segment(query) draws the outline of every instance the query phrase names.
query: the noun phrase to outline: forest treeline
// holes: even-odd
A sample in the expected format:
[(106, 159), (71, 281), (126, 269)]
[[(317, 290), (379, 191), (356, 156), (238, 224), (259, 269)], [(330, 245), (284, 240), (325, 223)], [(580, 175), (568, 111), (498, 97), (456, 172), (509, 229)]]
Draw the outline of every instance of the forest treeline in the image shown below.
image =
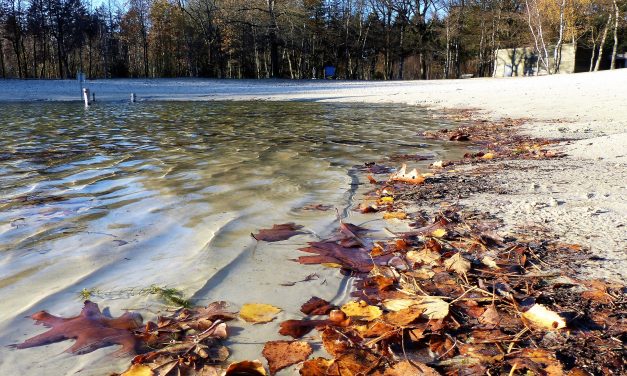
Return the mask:
[(572, 43), (591, 50), (590, 69), (598, 68), (599, 56), (623, 54), (627, 46), (627, 0), (130, 0), (123, 2), (92, 0), (0, 0), (0, 75), (4, 78), (71, 78), (80, 70), (90, 78), (134, 77), (303, 78), (322, 77), (322, 66), (334, 65), (338, 79), (417, 79), (456, 78), (462, 75), (489, 76), (493, 74), (496, 49), (529, 46), (536, 51), (540, 61), (549, 60), (564, 43)]

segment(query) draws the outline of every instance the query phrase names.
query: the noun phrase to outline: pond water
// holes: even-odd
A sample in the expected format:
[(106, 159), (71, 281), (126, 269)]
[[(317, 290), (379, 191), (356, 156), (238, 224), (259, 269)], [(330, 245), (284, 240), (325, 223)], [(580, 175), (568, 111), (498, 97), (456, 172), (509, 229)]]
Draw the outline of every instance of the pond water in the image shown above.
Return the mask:
[[(303, 211), (303, 205), (320, 203), (334, 206), (348, 222), (360, 223), (369, 218), (350, 210), (357, 202), (363, 177), (350, 168), (392, 154), (422, 154), (436, 160), (456, 157), (461, 151), (416, 136), (425, 130), (448, 126), (419, 108), (395, 105), (243, 102), (150, 102), (132, 104), (98, 103), (86, 110), (76, 103), (40, 103), (0, 104), (0, 346), (0, 375), (27, 370), (85, 374), (121, 371), (129, 360), (107, 361), (113, 347), (69, 360), (63, 352), (70, 342), (17, 351), (5, 347), (43, 331), (24, 317), (42, 308), (64, 317), (74, 315), (81, 309), (80, 290), (89, 289), (95, 301), (117, 316), (125, 309), (138, 310), (148, 319), (164, 307), (156, 295), (147, 293), (151, 285), (176, 288), (199, 304), (225, 299), (236, 307), (247, 302), (275, 304), (284, 310), (277, 321), (268, 325), (235, 324), (231, 341), (233, 359), (260, 358), (261, 343), (278, 337), (277, 322), (299, 316), (299, 306), (313, 295), (338, 302), (347, 299), (351, 281), (336, 270), (315, 265), (303, 266), (292, 261), (307, 242), (329, 235), (337, 226), (336, 211)], [(257, 243), (249, 234), (277, 223), (297, 222), (309, 232), (278, 243)], [(314, 272), (318, 278), (289, 287), (280, 284), (302, 280)], [(432, 161), (412, 162), (412, 166), (425, 166)]]

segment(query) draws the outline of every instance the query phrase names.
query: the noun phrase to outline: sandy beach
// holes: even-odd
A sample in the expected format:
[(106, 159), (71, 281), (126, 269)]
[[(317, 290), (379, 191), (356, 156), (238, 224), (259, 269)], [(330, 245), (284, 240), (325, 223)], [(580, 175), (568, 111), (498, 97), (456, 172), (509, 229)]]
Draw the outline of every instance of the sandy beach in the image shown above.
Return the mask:
[[(578, 278), (599, 278), (624, 282), (627, 275), (627, 108), (624, 89), (627, 85), (627, 70), (580, 74), (522, 78), (379, 82), (240, 80), (161, 79), (157, 80), (107, 80), (87, 81), (86, 85), (96, 94), (96, 103), (128, 102), (131, 93), (136, 93), (139, 102), (162, 101), (284, 101), (391, 104), (426, 107), (431, 110), (437, 122), (438, 111), (470, 109), (474, 120), (524, 119), (517, 131), (532, 137), (564, 140), (551, 147), (566, 154), (565, 158), (534, 160), (501, 160), (493, 162), (499, 173), (491, 175), (494, 185), (505, 188), (509, 194), (481, 192), (463, 199), (460, 203), (469, 208), (488, 212), (503, 220), (504, 226), (498, 231), (504, 233), (527, 226), (541, 227), (550, 238), (587, 247), (595, 257), (575, 266)], [(72, 101), (82, 107), (77, 81), (2, 80), (0, 84), (0, 110), (3, 102)], [(110, 370), (100, 351), (86, 356), (72, 369), (72, 373), (92, 374), (83, 366), (97, 360), (101, 370)], [(322, 276), (348, 289), (349, 283), (332, 270)], [(218, 300), (224, 291), (212, 291), (209, 286), (205, 295)], [(190, 233), (185, 242), (202, 245), (203, 240)], [(54, 364), (69, 363), (67, 355), (53, 357)], [(204, 283), (200, 277), (189, 290), (194, 291)], [(76, 307), (67, 307), (60, 313), (68, 315), (76, 311)], [(62, 351), (65, 345), (57, 345), (45, 354)], [(294, 247), (287, 244), (282, 250), (288, 255)], [(264, 333), (276, 332), (276, 326), (267, 326)], [(270, 303), (280, 304), (281, 297), (275, 295)], [(177, 274), (172, 273), (165, 279), (175, 282)], [(291, 160), (294, 155), (280, 155), (281, 160)], [(11, 359), (16, 360), (21, 354), (11, 353)], [(291, 310), (297, 310), (299, 303), (294, 301)], [(14, 371), (14, 367), (6, 365), (3, 369)], [(247, 234), (248, 228), (237, 230)], [(169, 247), (167, 241), (159, 247)], [(30, 321), (19, 329), (30, 326)], [(204, 258), (199, 251), (197, 259)], [(167, 239), (171, 244), (177, 239)]]

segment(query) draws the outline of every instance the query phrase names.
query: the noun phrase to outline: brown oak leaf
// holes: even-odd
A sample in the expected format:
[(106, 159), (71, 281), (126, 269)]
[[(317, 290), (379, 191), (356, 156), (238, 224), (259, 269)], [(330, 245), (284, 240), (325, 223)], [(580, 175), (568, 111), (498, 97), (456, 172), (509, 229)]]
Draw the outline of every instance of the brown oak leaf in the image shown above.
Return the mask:
[(116, 344), (123, 346), (115, 353), (119, 355), (136, 352), (138, 343), (131, 331), (140, 327), (143, 320), (140, 314), (128, 312), (117, 318), (109, 318), (102, 314), (97, 304), (87, 300), (78, 316), (70, 318), (57, 317), (44, 311), (37, 312), (30, 317), (40, 324), (52, 328), (46, 332), (28, 339), (15, 347), (21, 349), (46, 345), (70, 339), (75, 339), (75, 343), (65, 351), (72, 353), (82, 354), (91, 352), (100, 348)]

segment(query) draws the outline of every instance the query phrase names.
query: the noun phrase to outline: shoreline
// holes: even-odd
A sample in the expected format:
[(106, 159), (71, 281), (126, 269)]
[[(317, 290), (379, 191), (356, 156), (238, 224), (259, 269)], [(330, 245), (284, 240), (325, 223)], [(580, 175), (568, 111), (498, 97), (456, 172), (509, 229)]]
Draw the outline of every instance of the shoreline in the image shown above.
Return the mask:
[[(511, 164), (497, 177), (501, 184), (511, 188), (512, 194), (506, 199), (486, 193), (466, 201), (469, 206), (481, 207), (485, 201), (494, 202), (492, 210), (502, 216), (508, 228), (522, 222), (544, 223), (552, 227), (555, 235), (591, 247), (602, 260), (608, 248), (611, 256), (607, 261), (599, 260), (601, 267), (587, 270), (590, 274), (626, 278), (627, 273), (608, 273), (603, 269), (627, 270), (627, 198), (627, 154), (624, 150), (627, 143), (627, 117), (618, 110), (626, 105), (622, 92), (627, 81), (627, 69), (554, 76), (421, 81), (228, 80), (195, 79), (107, 80), (87, 81), (98, 101), (128, 101), (130, 92), (136, 92), (139, 101), (179, 100), (184, 101), (302, 101), (352, 103), (400, 103), (423, 106), (438, 111), (472, 109), (471, 116), (459, 117), (460, 121), (496, 120), (505, 118), (524, 119), (524, 124), (519, 129), (520, 133), (532, 137), (571, 140), (555, 145), (569, 156), (552, 162), (526, 162)], [(77, 81), (0, 80), (0, 102), (11, 103), (40, 100), (79, 101)]]
[[(620, 112), (612, 109), (614, 98), (596, 98), (594, 107), (573, 108), (573, 103), (556, 112), (554, 118), (547, 118), (550, 106), (546, 104), (536, 107), (539, 120), (524, 119), (524, 124), (513, 127), (516, 133), (543, 138), (566, 138), (571, 140), (553, 144), (547, 149), (568, 154), (565, 158), (529, 160), (511, 159), (488, 161), (493, 173), (488, 174), (472, 165), (463, 165), (459, 167), (461, 177), (472, 179), (477, 176), (494, 178), (489, 185), (480, 187), (458, 202), (470, 210), (486, 211), (503, 221), (502, 232), (508, 232), (528, 223), (539, 226), (529, 228), (557, 241), (579, 244), (590, 248), (594, 258), (588, 260), (589, 264), (577, 269), (576, 277), (599, 278), (624, 282), (627, 271), (627, 261), (625, 255), (625, 219), (627, 211), (626, 196), (626, 161), (621, 147), (627, 144), (625, 137), (626, 120), (621, 118)], [(495, 110), (486, 104), (485, 108), (464, 112), (460, 106), (450, 115), (462, 124), (492, 122), (505, 117), (506, 109)], [(437, 110), (458, 106), (461, 99), (457, 97), (439, 101), (437, 96), (429, 99), (414, 98), (415, 104), (430, 103), (430, 108)], [(400, 98), (370, 98), (371, 103), (388, 103), (398, 100), (410, 101), (406, 94), (399, 94)], [(357, 101), (358, 96), (346, 92), (342, 101), (352, 102)], [(337, 100), (328, 96), (314, 100), (333, 102)], [(470, 99), (465, 108), (477, 108)], [(291, 100), (307, 100), (295, 96)], [(522, 97), (533, 95), (530, 91)], [(615, 79), (617, 87), (621, 81)], [(258, 98), (254, 100), (276, 100)], [(507, 194), (498, 193), (503, 189)], [(487, 201), (491, 206), (486, 208)]]

